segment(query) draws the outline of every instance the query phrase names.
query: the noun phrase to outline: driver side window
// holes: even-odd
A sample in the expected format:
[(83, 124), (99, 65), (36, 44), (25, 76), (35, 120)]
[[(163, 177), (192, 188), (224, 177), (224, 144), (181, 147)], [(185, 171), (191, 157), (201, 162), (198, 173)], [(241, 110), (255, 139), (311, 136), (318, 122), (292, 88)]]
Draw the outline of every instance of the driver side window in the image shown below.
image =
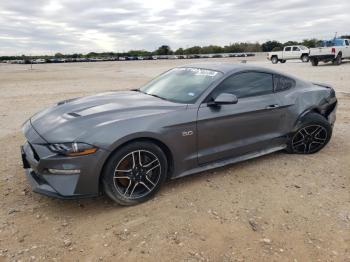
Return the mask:
[(229, 77), (224, 80), (213, 92), (211, 97), (215, 99), (219, 94), (224, 93), (230, 93), (235, 95), (239, 98), (254, 96), (266, 94), (273, 92), (273, 79), (272, 75), (268, 73), (254, 72), (243, 72), (245, 73), (240, 73)]

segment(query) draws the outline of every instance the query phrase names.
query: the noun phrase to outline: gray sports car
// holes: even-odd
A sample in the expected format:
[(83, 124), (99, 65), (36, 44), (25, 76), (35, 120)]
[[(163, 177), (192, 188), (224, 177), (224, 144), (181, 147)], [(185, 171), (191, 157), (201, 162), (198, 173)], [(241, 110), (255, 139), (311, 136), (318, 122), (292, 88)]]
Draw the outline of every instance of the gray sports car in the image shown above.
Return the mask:
[(241, 64), (219, 63), (204, 63), (177, 67), (162, 74), (139, 89), (106, 93), (62, 101), (34, 115), (22, 126), (27, 141), (21, 148), (23, 163), (29, 181), (35, 192), (62, 198), (96, 196), (103, 192), (119, 204), (132, 205), (146, 200), (153, 196), (167, 178), (176, 178), (256, 157), (280, 150), (284, 150), (290, 153), (309, 154), (317, 152), (327, 144), (331, 137), (335, 117), (337, 101), (334, 90), (327, 85), (308, 82), (268, 69)]

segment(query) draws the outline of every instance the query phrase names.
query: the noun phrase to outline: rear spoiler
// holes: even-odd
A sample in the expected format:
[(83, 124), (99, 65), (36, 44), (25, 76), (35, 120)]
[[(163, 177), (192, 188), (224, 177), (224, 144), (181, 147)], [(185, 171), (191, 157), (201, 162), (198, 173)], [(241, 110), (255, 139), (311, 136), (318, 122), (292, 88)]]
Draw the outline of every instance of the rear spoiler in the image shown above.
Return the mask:
[(312, 82), (313, 85), (317, 85), (318, 86), (327, 88), (332, 89), (333, 89), (331, 85), (323, 83), (316, 82)]
[(331, 101), (328, 99), (334, 98), (334, 102), (336, 102), (337, 101), (336, 96), (335, 90), (334, 89), (331, 85), (322, 83), (313, 82), (311, 83), (317, 86), (323, 87), (329, 89), (330, 89), (330, 96), (331, 97), (327, 98), (328, 103), (329, 102)]

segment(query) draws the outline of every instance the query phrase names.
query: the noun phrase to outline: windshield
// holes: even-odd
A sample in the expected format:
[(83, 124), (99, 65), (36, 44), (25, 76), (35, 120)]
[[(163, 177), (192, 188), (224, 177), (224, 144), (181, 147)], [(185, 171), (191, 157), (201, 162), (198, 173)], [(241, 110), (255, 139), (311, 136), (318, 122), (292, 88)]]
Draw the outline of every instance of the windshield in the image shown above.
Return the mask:
[(141, 88), (140, 87), (140, 91), (147, 94), (156, 96), (160, 98), (175, 102), (182, 103), (194, 103), (205, 90), (216, 80), (220, 78), (223, 74), (219, 72), (211, 70), (195, 68), (175, 68), (159, 76)]
[(343, 40), (341, 39), (335, 39), (331, 40), (328, 40), (322, 41), (315, 46), (318, 47), (326, 47), (339, 46), (343, 46), (344, 44), (343, 45)]

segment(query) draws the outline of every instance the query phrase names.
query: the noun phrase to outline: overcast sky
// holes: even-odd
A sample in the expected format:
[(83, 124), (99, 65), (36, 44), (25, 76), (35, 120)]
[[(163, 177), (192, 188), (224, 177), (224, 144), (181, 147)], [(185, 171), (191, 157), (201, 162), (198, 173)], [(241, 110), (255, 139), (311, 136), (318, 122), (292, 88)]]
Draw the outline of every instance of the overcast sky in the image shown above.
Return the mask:
[(131, 49), (144, 49), (152, 51), (162, 44), (169, 44), (173, 49), (197, 45), (226, 45), (232, 42), (242, 41), (261, 42), (275, 39), (280, 41), (299, 40), (306, 38), (331, 38), (336, 31), (340, 34), (350, 34), (350, 0), (344, 0), (229, 0), (103, 0), (0, 0), (0, 55), (41, 54), (53, 54), (57, 52), (69, 53), (78, 52), (86, 53), (92, 51), (127, 51)]

